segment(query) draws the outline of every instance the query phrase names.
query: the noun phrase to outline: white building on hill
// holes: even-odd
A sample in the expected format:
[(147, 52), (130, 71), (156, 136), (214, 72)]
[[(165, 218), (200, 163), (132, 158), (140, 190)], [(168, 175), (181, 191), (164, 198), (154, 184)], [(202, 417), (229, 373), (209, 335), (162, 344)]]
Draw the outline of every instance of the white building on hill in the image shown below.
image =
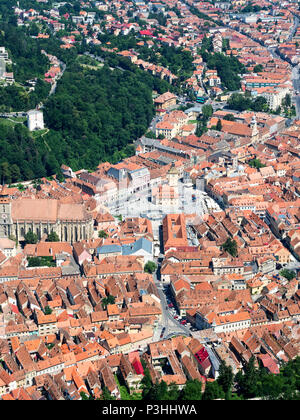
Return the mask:
[(32, 110), (27, 112), (27, 123), (29, 131), (32, 131), (44, 129), (44, 125), (43, 112), (41, 111), (36, 110)]

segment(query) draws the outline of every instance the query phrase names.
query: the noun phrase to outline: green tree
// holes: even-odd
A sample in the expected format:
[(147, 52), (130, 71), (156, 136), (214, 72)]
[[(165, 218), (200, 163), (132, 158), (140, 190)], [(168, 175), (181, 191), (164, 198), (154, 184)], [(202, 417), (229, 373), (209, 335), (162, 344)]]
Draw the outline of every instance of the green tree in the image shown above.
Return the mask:
[(212, 381), (214, 382), (206, 382), (205, 390), (202, 396), (202, 400), (208, 400), (223, 399), (225, 398), (225, 394), (222, 388), (218, 383), (217, 381)]
[(260, 112), (267, 111), (268, 109), (267, 101), (266, 98), (262, 97), (263, 96), (259, 96), (252, 102), (251, 107), (251, 109), (256, 112)]
[(38, 237), (34, 232), (33, 234), (32, 230), (29, 230), (24, 236), (25, 243), (28, 244), (36, 244), (38, 241)]
[(290, 94), (286, 94), (283, 100), (282, 101), (283, 106), (290, 107), (291, 107), (291, 96)]
[(216, 130), (218, 131), (222, 131), (222, 124), (220, 119), (218, 119), (216, 126)]
[(226, 241), (221, 247), (223, 250), (227, 252), (234, 257), (236, 257), (238, 253), (237, 244), (237, 242), (229, 237)]
[(244, 111), (251, 108), (251, 99), (249, 98), (247, 98), (243, 95), (238, 93), (233, 93), (230, 97), (228, 101), (228, 105), (230, 108), (241, 112)]
[(226, 114), (223, 118), (224, 120), (231, 121), (235, 121), (235, 118), (233, 114)]
[(258, 395), (258, 386), (259, 380), (258, 372), (255, 366), (255, 358), (252, 356), (249, 361), (245, 366), (244, 373), (240, 371), (236, 374), (235, 379), (238, 395), (242, 395), (246, 399), (253, 398)]
[(149, 261), (145, 264), (144, 269), (144, 271), (148, 273), (153, 274), (155, 271), (157, 267), (157, 266), (153, 261)]
[(89, 398), (86, 394), (85, 392), (81, 391), (80, 394), (81, 399), (84, 400), (89, 400)]
[(104, 388), (102, 390), (102, 394), (100, 398), (100, 400), (115, 400), (117, 399), (113, 396), (111, 394), (106, 386), (104, 386)]
[(98, 233), (98, 237), (101, 238), (107, 238), (108, 236), (108, 235), (104, 230), (100, 230)]
[(28, 267), (40, 267), (44, 266), (51, 267), (55, 267), (56, 265), (55, 260), (50, 256), (46, 256), (42, 257), (28, 257)]
[(143, 391), (142, 390), (143, 399), (146, 399), (149, 393), (152, 386), (152, 381), (149, 369), (147, 368), (144, 360), (142, 359), (141, 361), (143, 366), (144, 372), (144, 374), (141, 384)]
[(111, 295), (108, 295), (108, 296), (102, 299), (101, 303), (104, 310), (108, 307), (106, 306), (110, 304), (115, 304), (115, 297)]
[(288, 280), (290, 281), (295, 278), (296, 278), (296, 273), (292, 270), (286, 269), (284, 269), (280, 271), (279, 274), (284, 277)]
[(146, 400), (152, 400), (156, 401), (169, 400), (168, 390), (168, 386), (165, 381), (162, 380), (159, 382), (154, 383), (145, 397)]
[(188, 380), (185, 385), (181, 392), (180, 399), (183, 400), (201, 400), (202, 398), (202, 384), (203, 383), (198, 380), (194, 379), (195, 380)]
[(178, 387), (176, 383), (172, 383), (168, 386), (168, 390), (165, 396), (165, 399), (168, 400), (176, 401), (179, 397), (180, 393)]
[(49, 315), (52, 314), (52, 309), (47, 305), (44, 310), (45, 315)]
[(230, 395), (233, 383), (234, 376), (233, 371), (231, 366), (227, 366), (223, 359), (220, 364), (219, 375), (217, 381), (217, 382), (222, 388), (226, 396)]
[(47, 242), (59, 242), (59, 237), (57, 233), (52, 230), (50, 234), (49, 234), (47, 238)]
[(254, 68), (254, 72), (256, 73), (263, 72), (263, 66), (260, 64), (256, 65)]
[(261, 163), (260, 159), (255, 159), (257, 158), (253, 159), (249, 161), (248, 162), (249, 166), (253, 167), (254, 168), (259, 169), (263, 167), (264, 167), (266, 166), (262, 163)]
[(213, 109), (212, 105), (203, 105), (202, 109), (202, 113), (203, 119), (208, 120), (209, 120), (209, 119), (213, 114)]

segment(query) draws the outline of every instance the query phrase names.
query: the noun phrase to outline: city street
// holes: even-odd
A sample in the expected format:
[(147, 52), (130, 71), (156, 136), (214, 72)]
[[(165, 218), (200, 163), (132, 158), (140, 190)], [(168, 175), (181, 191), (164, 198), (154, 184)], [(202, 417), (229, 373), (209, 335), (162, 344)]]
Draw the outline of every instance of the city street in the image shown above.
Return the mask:
[[(181, 335), (190, 336), (190, 332), (189, 328), (185, 326), (180, 324), (180, 319), (175, 309), (172, 310), (168, 305), (170, 303), (170, 299), (168, 298), (169, 294), (167, 291), (157, 279), (156, 273), (154, 279), (159, 295), (161, 303), (162, 313), (162, 319), (160, 323), (157, 327), (152, 341), (157, 341), (163, 338), (169, 337), (175, 335)], [(175, 320), (174, 316), (179, 318)]]
[(300, 88), (299, 69), (299, 64), (292, 69), (292, 79), (295, 96), (293, 98), (295, 101), (296, 113), (298, 119), (300, 116)]

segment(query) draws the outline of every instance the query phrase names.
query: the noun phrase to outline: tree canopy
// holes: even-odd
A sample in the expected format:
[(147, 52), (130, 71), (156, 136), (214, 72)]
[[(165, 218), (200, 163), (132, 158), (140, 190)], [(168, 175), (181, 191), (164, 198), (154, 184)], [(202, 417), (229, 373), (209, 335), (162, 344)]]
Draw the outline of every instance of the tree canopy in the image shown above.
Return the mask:
[(247, 110), (252, 110), (256, 112), (263, 112), (268, 111), (268, 107), (266, 98), (259, 96), (254, 99), (251, 99), (251, 98), (239, 93), (234, 92), (231, 96), (228, 101), (228, 105), (231, 109), (236, 110), (241, 112)]
[(102, 161), (108, 160), (114, 163), (135, 153), (131, 142), (145, 133), (154, 114), (153, 107), (151, 86), (146, 84), (140, 72), (135, 74), (129, 71), (113, 70), (106, 66), (97, 71), (84, 69), (75, 63), (67, 69), (57, 88), (56, 94), (49, 99), (45, 106), (45, 124), (57, 134), (46, 136), (46, 140), (51, 149), (57, 149), (56, 155), (60, 162), (64, 161), (74, 169), (86, 168), (93, 169)]
[(245, 68), (236, 57), (228, 56), (221, 53), (216, 53), (212, 54), (207, 52), (203, 52), (202, 55), (204, 61), (206, 61), (208, 69), (216, 69), (223, 85), (229, 90), (232, 91), (239, 90), (241, 86), (239, 74), (243, 74), (245, 72)]
[(286, 269), (284, 269), (280, 271), (280, 275), (286, 278), (286, 279), (290, 281), (291, 280), (295, 278), (296, 276), (296, 272), (292, 270)]
[(145, 265), (144, 267), (144, 271), (151, 274), (154, 273), (157, 267), (157, 266), (153, 261), (148, 261)]
[(109, 304), (114, 304), (115, 302), (115, 297), (111, 295), (106, 296), (108, 297), (103, 298), (101, 302), (102, 306), (104, 309), (105, 310)]
[(227, 252), (234, 257), (236, 257), (238, 253), (237, 246), (237, 242), (229, 237), (223, 245), (222, 244), (222, 249)]

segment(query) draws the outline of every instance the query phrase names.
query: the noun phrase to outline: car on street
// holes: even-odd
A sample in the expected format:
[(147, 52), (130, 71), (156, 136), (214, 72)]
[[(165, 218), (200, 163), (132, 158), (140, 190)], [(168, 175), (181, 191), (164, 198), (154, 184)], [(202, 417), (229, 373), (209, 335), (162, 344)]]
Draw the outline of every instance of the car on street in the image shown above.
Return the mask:
[(162, 338), (164, 334), (166, 328), (164, 326), (161, 332), (160, 337), (161, 338)]

